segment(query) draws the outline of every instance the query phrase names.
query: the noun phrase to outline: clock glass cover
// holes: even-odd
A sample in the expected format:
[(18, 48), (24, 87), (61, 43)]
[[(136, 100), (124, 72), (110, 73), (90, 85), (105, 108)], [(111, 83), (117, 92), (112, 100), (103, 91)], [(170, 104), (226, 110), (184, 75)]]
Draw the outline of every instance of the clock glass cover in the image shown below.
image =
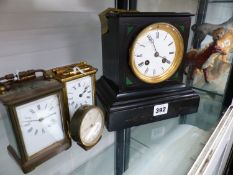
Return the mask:
[(130, 65), (134, 73), (138, 78), (147, 83), (158, 83), (163, 81), (169, 78), (175, 73), (179, 66), (182, 60), (184, 50), (184, 46), (182, 36), (176, 28), (170, 24), (166, 23), (155, 23), (150, 25), (145, 28), (138, 34), (133, 43), (130, 49)]
[(75, 112), (80, 106), (88, 104), (88, 105), (92, 105), (93, 103), (93, 98), (92, 81), (92, 77), (90, 76), (86, 76), (84, 77), (67, 82), (66, 85), (67, 94), (69, 110), (70, 116), (72, 117)]
[(104, 124), (104, 119), (102, 111), (98, 110), (100, 109), (96, 107), (92, 108), (91, 108), (84, 116), (80, 126), (80, 139), (82, 143), (86, 146), (91, 146), (95, 144), (97, 144), (96, 143), (102, 135)]
[(27, 103), (16, 107), (16, 111), (20, 126), (24, 143), (26, 150), (28, 156), (31, 156), (38, 152), (55, 143), (64, 139), (64, 131), (62, 125), (61, 113), (59, 99), (59, 95), (55, 94), (37, 100), (32, 102)]

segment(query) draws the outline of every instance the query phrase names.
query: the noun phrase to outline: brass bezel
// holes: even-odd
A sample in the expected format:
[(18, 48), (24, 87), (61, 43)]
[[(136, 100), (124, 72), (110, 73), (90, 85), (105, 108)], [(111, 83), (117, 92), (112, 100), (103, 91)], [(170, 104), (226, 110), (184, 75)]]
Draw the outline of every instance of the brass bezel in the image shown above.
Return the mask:
[[(137, 77), (144, 82), (152, 84), (159, 83), (166, 80), (172, 76), (176, 71), (180, 65), (183, 57), (184, 50), (184, 46), (183, 39), (180, 33), (177, 28), (176, 28), (172, 25), (168, 23), (164, 23), (160, 22), (159, 23), (155, 23), (150, 25), (146, 27), (137, 35), (132, 44), (129, 53), (130, 51), (130, 55), (129, 62), (130, 66), (133, 72), (136, 76)], [(173, 38), (176, 46), (176, 51), (174, 60), (172, 64), (168, 70), (164, 73), (159, 76), (150, 77), (148, 76), (143, 75), (137, 68), (135, 64), (134, 57), (135, 59), (134, 52), (135, 46), (139, 38), (143, 36), (148, 32), (156, 29), (160, 29), (165, 31), (170, 34)]]
[[(87, 150), (91, 148), (98, 143), (98, 142), (102, 136), (104, 128), (104, 123), (105, 119), (103, 111), (98, 107), (93, 105), (85, 105), (83, 106), (77, 110), (72, 119), (72, 120), (76, 120), (71, 124), (73, 125), (71, 129), (72, 134), (72, 138), (82, 147)], [(102, 123), (101, 129), (97, 138), (91, 143), (89, 144), (82, 141), (80, 134), (81, 136), (81, 127), (83, 120), (88, 112), (90, 112), (88, 111), (94, 108), (96, 109), (101, 113)]]

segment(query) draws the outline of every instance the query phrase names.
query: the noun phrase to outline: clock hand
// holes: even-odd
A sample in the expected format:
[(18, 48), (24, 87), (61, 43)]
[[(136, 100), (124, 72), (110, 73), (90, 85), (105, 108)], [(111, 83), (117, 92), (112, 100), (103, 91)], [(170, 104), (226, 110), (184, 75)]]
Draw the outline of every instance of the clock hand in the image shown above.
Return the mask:
[(89, 86), (86, 86), (84, 92), (83, 92), (84, 94), (87, 90)]
[(87, 132), (89, 129), (94, 128), (92, 127), (96, 125), (92, 123), (92, 124), (88, 126), (88, 127), (84, 129), (84, 132)]
[(87, 86), (83, 89), (85, 90), (80, 94), (79, 93), (79, 97), (82, 97), (83, 95), (87, 90), (89, 86)]
[(35, 122), (33, 121), (41, 122), (46, 118), (51, 117), (51, 116), (56, 114), (56, 112), (53, 113), (47, 116), (39, 118), (40, 119), (28, 120), (22, 122)]
[(52, 116), (56, 114), (56, 112), (53, 113), (48, 115), (42, 118), (44, 119)]
[(148, 39), (152, 44), (154, 48), (155, 52), (156, 54), (157, 52), (154, 42), (153, 38), (149, 35), (147, 37)]
[(34, 119), (36, 120), (31, 120), (21, 121), (24, 122), (30, 122), (39, 121), (39, 118), (38, 120)]
[(162, 58), (162, 63), (166, 63), (165, 62), (169, 64), (171, 63), (166, 57), (158, 56)]
[[(97, 129), (98, 125), (95, 125), (95, 126), (91, 128), (89, 133), (86, 135), (85, 139), (88, 140), (89, 140), (89, 137), (90, 139), (93, 133), (94, 130), (96, 133), (96, 127)], [(94, 134), (96, 134), (95, 132)]]

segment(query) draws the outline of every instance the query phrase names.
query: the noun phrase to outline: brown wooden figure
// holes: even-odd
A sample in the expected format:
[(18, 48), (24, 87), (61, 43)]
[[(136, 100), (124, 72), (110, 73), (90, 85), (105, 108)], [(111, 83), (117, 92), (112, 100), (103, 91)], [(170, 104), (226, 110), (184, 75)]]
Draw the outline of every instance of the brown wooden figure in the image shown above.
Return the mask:
[(204, 66), (204, 64), (209, 58), (213, 53), (216, 53), (220, 51), (220, 50), (216, 48), (216, 42), (211, 42), (209, 46), (203, 49), (198, 50), (194, 49), (188, 52), (185, 57), (187, 64), (186, 62), (186, 66), (190, 66), (189, 77), (187, 77), (193, 79), (193, 75), (195, 70), (197, 69), (201, 69), (203, 70), (205, 81), (208, 82), (207, 74), (206, 73), (206, 69), (202, 69), (203, 64)]
[(218, 28), (220, 29), (216, 29), (213, 33), (213, 42), (203, 49), (194, 49), (188, 52), (185, 57), (186, 61), (186, 67), (187, 65), (191, 66), (191, 70), (189, 72), (190, 76), (189, 78), (193, 79), (193, 75), (196, 69), (197, 70), (198, 69), (203, 70), (204, 78), (206, 83), (208, 83), (207, 67), (203, 69), (203, 65), (205, 64), (212, 54), (218, 54), (216, 57), (226, 63), (228, 56), (229, 58), (229, 54), (233, 47), (233, 34), (232, 30), (226, 30), (222, 28)]

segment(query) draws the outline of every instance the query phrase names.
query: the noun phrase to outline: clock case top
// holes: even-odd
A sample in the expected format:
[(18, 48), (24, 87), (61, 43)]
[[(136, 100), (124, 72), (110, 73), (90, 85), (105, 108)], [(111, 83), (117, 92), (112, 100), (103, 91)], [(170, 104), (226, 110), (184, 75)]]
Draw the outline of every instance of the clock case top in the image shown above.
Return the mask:
[[(96, 74), (97, 71), (98, 70), (85, 62), (80, 62), (80, 63), (68, 65), (51, 69), (49, 72), (51, 73), (54, 78), (61, 82), (65, 82), (73, 80), (84, 77), (85, 76)], [(80, 72), (79, 70), (76, 70), (76, 72), (74, 72), (74, 68), (76, 68), (77, 67), (84, 72)]]
[[(71, 146), (71, 141), (68, 134), (68, 128), (67, 123), (68, 119), (64, 112), (63, 94), (62, 93), (63, 85), (56, 80), (50, 78), (45, 80), (44, 77), (34, 77), (33, 74), (33, 78), (25, 81), (20, 81), (16, 83), (12, 83), (10, 90), (6, 91), (2, 94), (0, 94), (0, 100), (5, 107), (6, 113), (9, 115), (5, 122), (5, 126), (8, 134), (9, 144), (7, 148), (9, 152), (13, 157), (22, 169), (25, 174), (31, 171), (37, 166), (41, 164), (47, 160), (51, 158), (60, 152), (67, 149)], [(27, 156), (26, 149), (24, 145), (23, 139), (18, 120), (16, 115), (16, 107), (47, 96), (54, 94), (59, 94), (59, 100), (61, 104), (61, 111), (63, 118), (62, 118), (65, 136), (63, 140), (56, 143), (42, 150), (34, 155), (30, 157)]]
[(164, 13), (152, 12), (123, 12), (119, 13), (115, 12), (111, 12), (106, 14), (108, 30), (107, 32), (102, 34), (102, 43), (103, 65), (103, 74), (105, 78), (109, 80), (121, 91), (125, 91), (133, 89), (141, 89), (155, 87), (161, 87), (174, 84), (182, 83), (183, 67), (184, 62), (182, 61), (181, 65), (173, 77), (161, 83), (157, 84), (151, 84), (145, 83), (136, 77), (133, 73), (129, 65), (129, 49), (135, 38), (139, 33), (143, 29), (151, 24), (159, 22), (163, 22), (171, 24), (177, 28), (181, 34), (184, 42), (184, 50), (188, 49), (187, 48), (188, 40), (192, 14), (188, 13)]
[(62, 84), (57, 81), (53, 79), (44, 80), (44, 78), (40, 77), (35, 80), (31, 80), (23, 82), (17, 83), (15, 83), (11, 85), (11, 89), (9, 91), (5, 91), (1, 96), (0, 94), (0, 101), (5, 105), (18, 105), (22, 103), (26, 103), (30, 101), (35, 100), (41, 97), (41, 96), (45, 96), (54, 92), (56, 92), (60, 90), (62, 90), (63, 87)]

